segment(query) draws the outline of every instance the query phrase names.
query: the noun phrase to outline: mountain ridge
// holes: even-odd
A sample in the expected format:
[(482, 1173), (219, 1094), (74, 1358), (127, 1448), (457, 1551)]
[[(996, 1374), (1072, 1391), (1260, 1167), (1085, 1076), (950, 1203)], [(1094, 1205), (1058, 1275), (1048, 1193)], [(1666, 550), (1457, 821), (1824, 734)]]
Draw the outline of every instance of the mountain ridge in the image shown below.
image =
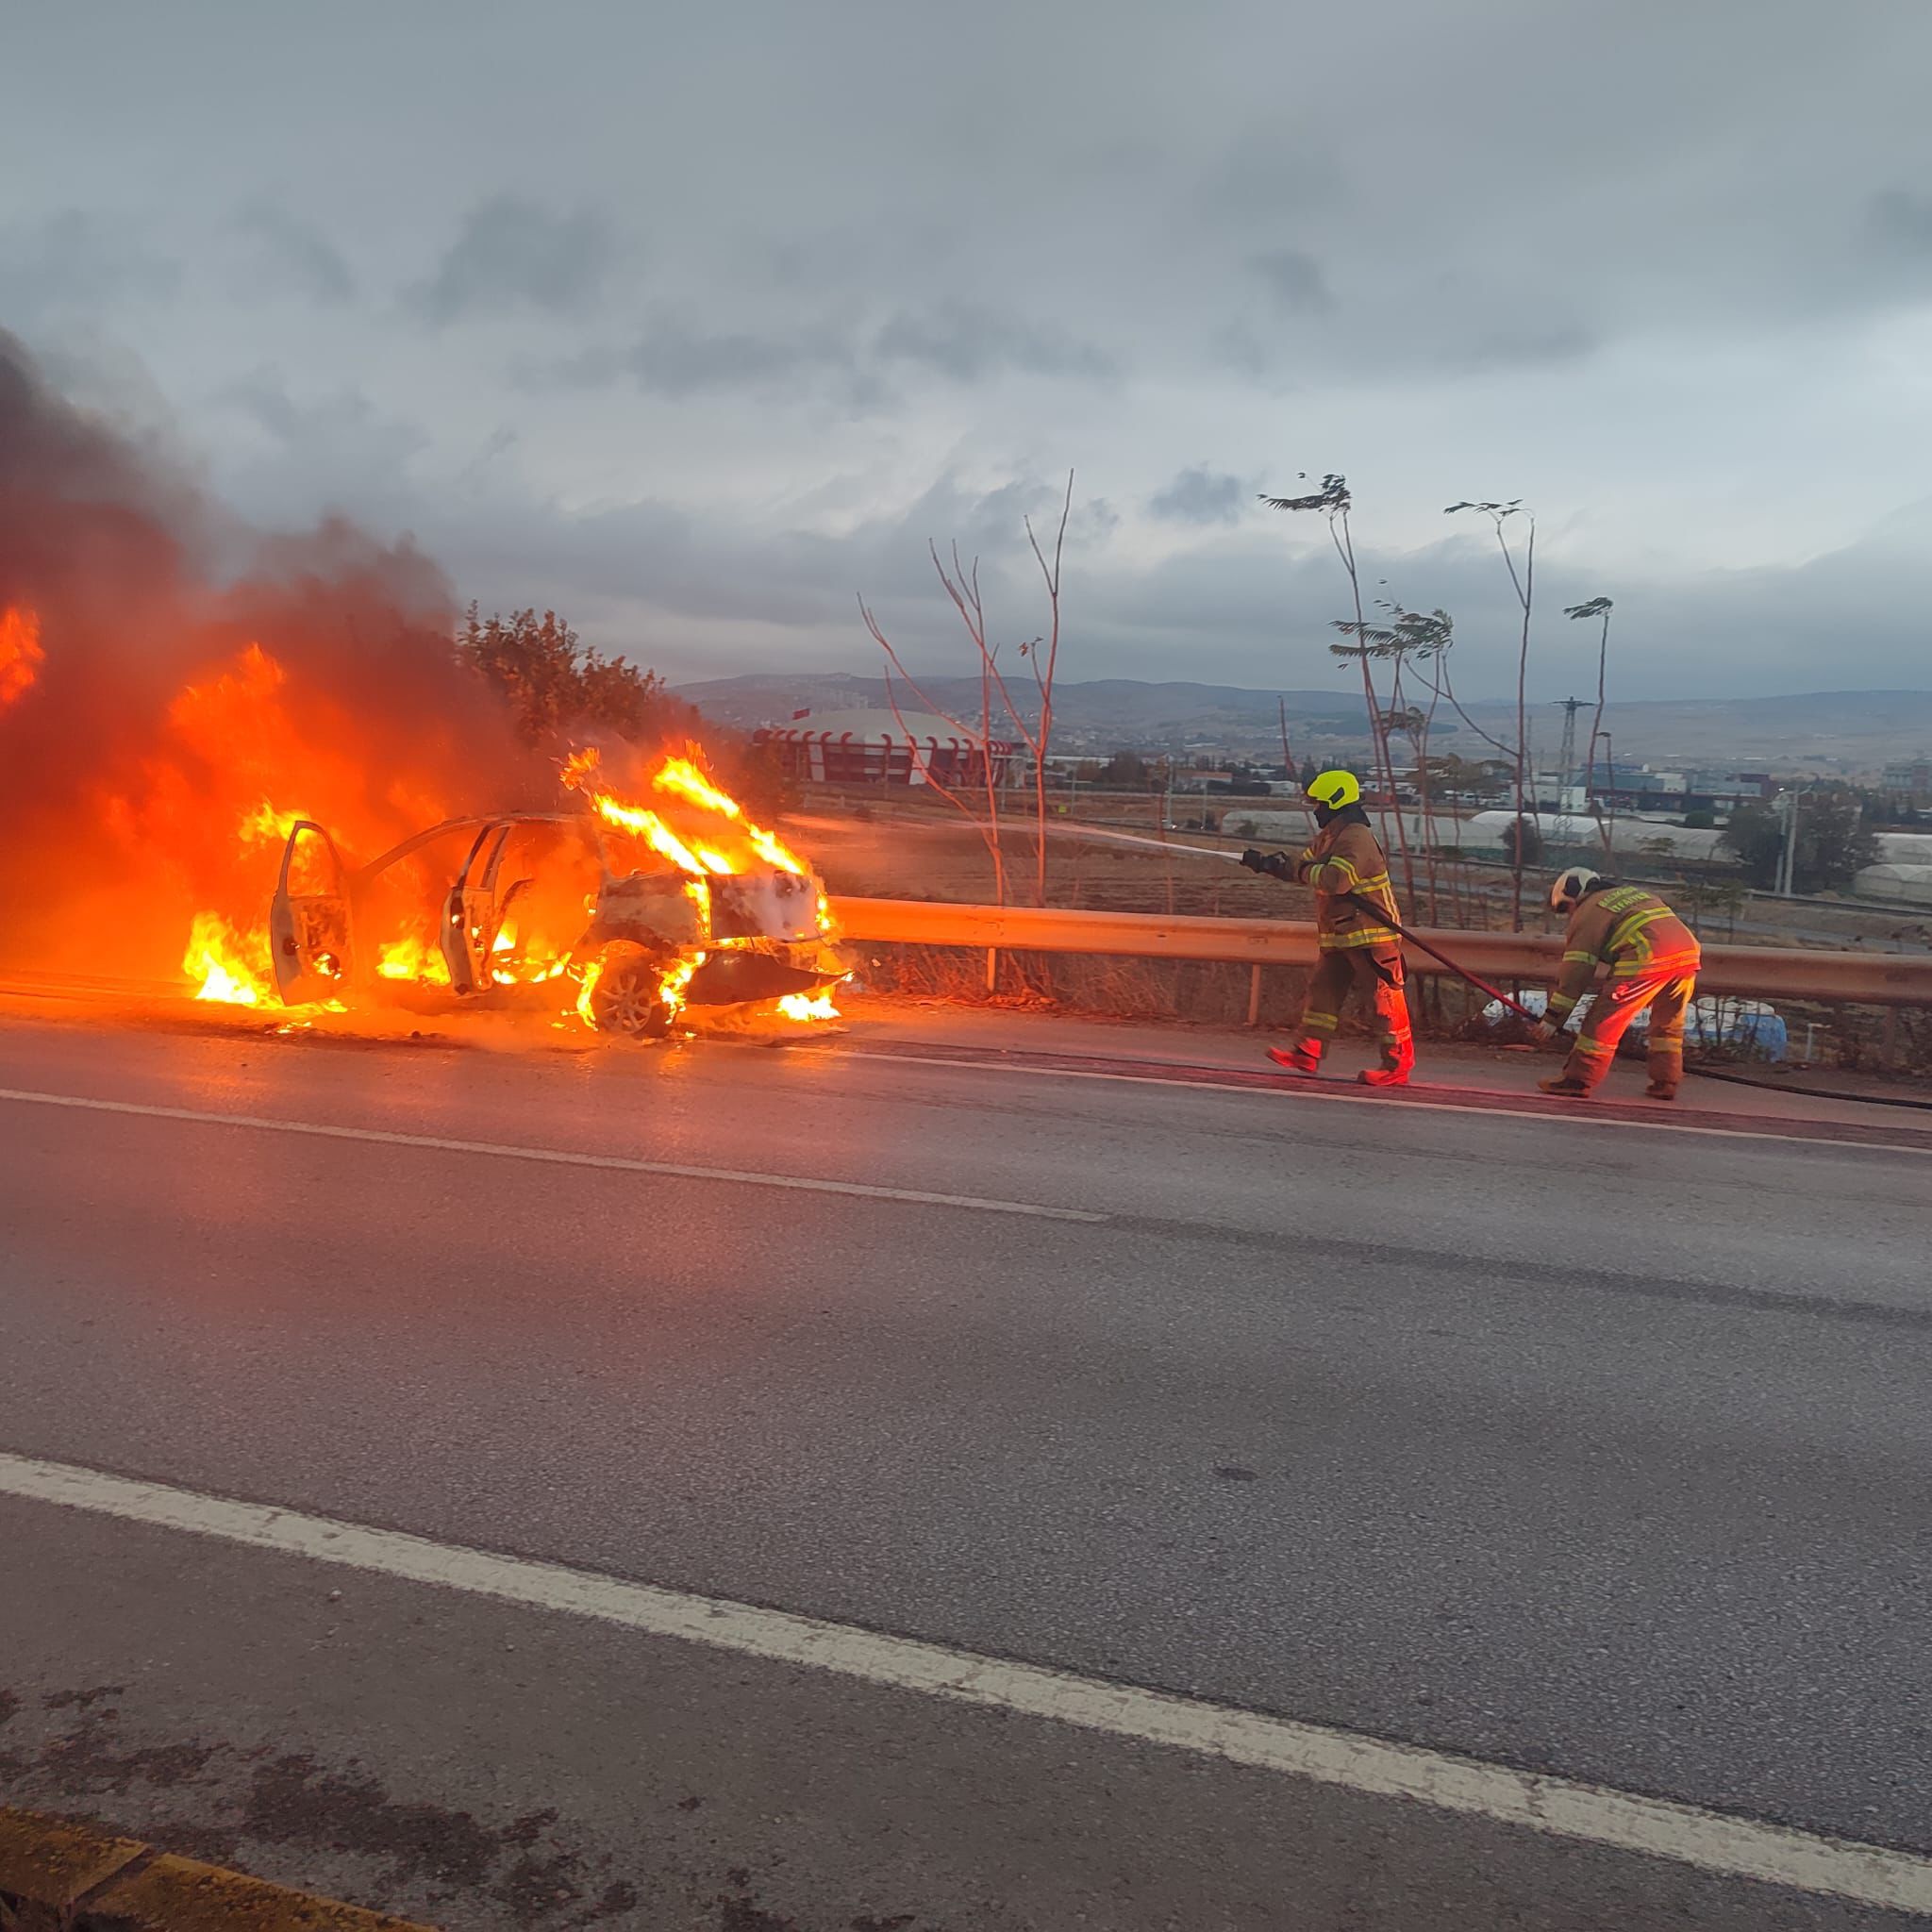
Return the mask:
[[(1932, 690), (1832, 691), (1729, 698), (1610, 700), (1605, 718), (1620, 757), (1657, 763), (1726, 759), (1855, 770), (1932, 753)], [(1279, 750), (1279, 710), (1285, 706), (1298, 757), (1304, 745), (1366, 743), (1359, 693), (1119, 678), (1063, 681), (1055, 690), (1056, 740), (1069, 750), (1123, 747), (1180, 750), (1194, 741), (1257, 758)], [(674, 689), (719, 722), (741, 728), (790, 724), (795, 711), (872, 708), (890, 716), (884, 679), (841, 672), (758, 674), (684, 683)], [(982, 702), (978, 678), (939, 676), (920, 680), (930, 701), (964, 721), (977, 721)], [(1477, 725), (1506, 739), (1514, 728), (1514, 699), (1468, 700), (1463, 708)], [(1533, 741), (1543, 758), (1555, 751), (1561, 728), (1557, 701), (1531, 700)], [(1481, 741), (1443, 706), (1437, 712), (1436, 747), (1478, 756)], [(917, 693), (898, 686), (901, 708), (927, 708)], [(1023, 707), (1032, 686), (1008, 684)], [(1579, 732), (1586, 730), (1592, 703), (1579, 711)]]

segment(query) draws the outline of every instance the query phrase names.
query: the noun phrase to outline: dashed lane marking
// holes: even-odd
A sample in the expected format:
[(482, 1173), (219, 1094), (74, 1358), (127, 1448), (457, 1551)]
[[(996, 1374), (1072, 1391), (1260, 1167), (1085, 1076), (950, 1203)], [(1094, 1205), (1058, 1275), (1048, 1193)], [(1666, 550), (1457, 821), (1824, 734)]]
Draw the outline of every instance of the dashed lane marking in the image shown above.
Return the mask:
[(1874, 1124), (1760, 1116), (1750, 1127), (1705, 1122), (1691, 1111), (1672, 1119), (1658, 1119), (1663, 1108), (1615, 1103), (1554, 1103), (1547, 1108), (1512, 1104), (1512, 1097), (1481, 1090), (1456, 1090), (1466, 1098), (1436, 1100), (1422, 1097), (1427, 1088), (1379, 1091), (1357, 1088), (1339, 1080), (1313, 1080), (1174, 1062), (1127, 1062), (1084, 1066), (1033, 1062), (1019, 1055), (992, 1054), (979, 1057), (858, 1046), (841, 1050), (838, 1043), (795, 1042), (792, 1050), (855, 1064), (908, 1065), (1051, 1079), (1105, 1081), (1162, 1088), (1260, 1095), (1316, 1105), (1331, 1104), (1533, 1121), (1554, 1125), (1694, 1135), (1780, 1144), (1865, 1148), (1919, 1156), (1932, 1154), (1932, 1133)]
[(0, 1088), (0, 1102), (92, 1111), (210, 1126), (247, 1129), (614, 1172), (857, 1197), (966, 1210), (1089, 1224), (1108, 1223), (1108, 1214), (1063, 1208), (824, 1178), (675, 1163), (569, 1150), (476, 1141), (377, 1129)]

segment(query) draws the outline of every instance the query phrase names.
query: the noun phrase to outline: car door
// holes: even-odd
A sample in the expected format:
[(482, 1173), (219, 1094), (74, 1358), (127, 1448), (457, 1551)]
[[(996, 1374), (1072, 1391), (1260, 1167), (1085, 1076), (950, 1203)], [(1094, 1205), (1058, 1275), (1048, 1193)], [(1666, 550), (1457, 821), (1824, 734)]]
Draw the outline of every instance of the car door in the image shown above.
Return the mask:
[(344, 999), (351, 989), (354, 966), (353, 925), (346, 869), (329, 832), (314, 822), (299, 821), (292, 827), (284, 850), (269, 920), (272, 963), (278, 992), (286, 1005)]
[(505, 850), (514, 826), (507, 821), (492, 821), (477, 830), (462, 867), (446, 896), (440, 931), (441, 945), (454, 991), (465, 995), (483, 991), (491, 985), (491, 958), (506, 908), (499, 902), (499, 879)]

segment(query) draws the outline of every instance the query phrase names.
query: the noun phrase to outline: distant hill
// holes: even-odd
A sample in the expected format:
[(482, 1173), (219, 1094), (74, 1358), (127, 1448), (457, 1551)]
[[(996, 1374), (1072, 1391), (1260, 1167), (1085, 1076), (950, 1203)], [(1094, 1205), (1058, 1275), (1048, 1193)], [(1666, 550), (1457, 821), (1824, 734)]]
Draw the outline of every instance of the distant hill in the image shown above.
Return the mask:
[[(1074, 732), (1174, 735), (1260, 725), (1278, 730), (1278, 700), (1286, 699), (1291, 721), (1325, 721), (1345, 733), (1361, 731), (1360, 702), (1332, 691), (1268, 691), (1186, 682), (1151, 683), (1128, 678), (1060, 683), (1056, 691), (1057, 726)], [(884, 679), (830, 673), (752, 675), (681, 685), (675, 693), (696, 704), (709, 716), (741, 728), (789, 722), (795, 710), (890, 709)], [(977, 720), (982, 700), (979, 679), (942, 676), (921, 680), (921, 688), (933, 704), (963, 719)], [(1024, 662), (1007, 672), (1014, 700), (1025, 706), (1034, 687)], [(919, 697), (902, 686), (898, 691), (902, 708), (920, 707)]]
[[(1657, 699), (1612, 703), (1606, 717), (1619, 755), (1661, 766), (1719, 764), (1863, 773), (1889, 761), (1932, 752), (1932, 691), (1840, 691), (1714, 700)], [(1338, 691), (1260, 690), (1202, 683), (1102, 679), (1062, 683), (1056, 692), (1056, 739), (1071, 750), (1120, 745), (1179, 750), (1193, 742), (1258, 757), (1278, 746), (1279, 707), (1285, 704), (1297, 752), (1364, 742), (1361, 703)], [(797, 710), (890, 709), (883, 679), (841, 673), (747, 675), (682, 685), (677, 691), (717, 721), (742, 728), (787, 724)], [(977, 720), (981, 696), (977, 678), (940, 677), (922, 681), (927, 698), (962, 720)], [(1477, 724), (1502, 738), (1513, 730), (1514, 702), (1483, 700), (1466, 708)], [(1533, 739), (1541, 758), (1555, 754), (1561, 716), (1552, 704), (1533, 703)], [(1457, 724), (1443, 707), (1437, 722), (1442, 748), (1478, 752), (1474, 734)], [(1023, 666), (1012, 684), (1016, 701), (1031, 691)], [(902, 691), (901, 706), (924, 708), (916, 695)]]

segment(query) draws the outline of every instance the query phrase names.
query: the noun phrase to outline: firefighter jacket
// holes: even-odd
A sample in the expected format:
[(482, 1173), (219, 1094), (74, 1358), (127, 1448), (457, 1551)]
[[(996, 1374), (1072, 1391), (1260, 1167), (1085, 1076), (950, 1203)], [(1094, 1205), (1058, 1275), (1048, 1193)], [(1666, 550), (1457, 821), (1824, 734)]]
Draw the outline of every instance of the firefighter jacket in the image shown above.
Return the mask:
[(1567, 928), (1560, 978), (1549, 1001), (1547, 1018), (1558, 1024), (1590, 988), (1600, 964), (1608, 964), (1611, 980), (1658, 975), (1694, 976), (1702, 960), (1695, 936), (1662, 900), (1636, 886), (1614, 885), (1589, 893), (1574, 909)]
[(1315, 837), (1295, 860), (1294, 877), (1315, 891), (1319, 947), (1325, 950), (1400, 945), (1393, 924), (1381, 923), (1352, 903), (1347, 895), (1355, 893), (1383, 910), (1390, 922), (1400, 919), (1385, 856), (1360, 806), (1344, 807)]

